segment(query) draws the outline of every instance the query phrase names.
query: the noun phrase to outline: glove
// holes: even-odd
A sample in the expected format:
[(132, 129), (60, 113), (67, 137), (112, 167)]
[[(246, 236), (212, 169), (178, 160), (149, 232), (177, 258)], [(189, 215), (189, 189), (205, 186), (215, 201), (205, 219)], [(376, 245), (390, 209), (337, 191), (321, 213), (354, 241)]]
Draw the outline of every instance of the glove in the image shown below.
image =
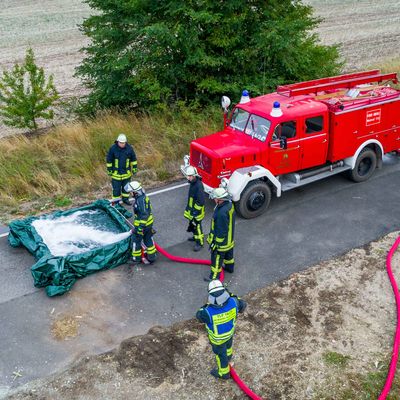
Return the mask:
[(107, 170), (107, 172), (108, 176), (112, 176), (112, 170)]
[(135, 231), (136, 234), (143, 236), (143, 229), (141, 228), (136, 228)]
[(212, 237), (213, 236), (209, 235), (207, 237), (207, 242), (210, 246), (211, 244), (213, 240), (212, 241)]
[(137, 173), (137, 168), (132, 168), (132, 173), (133, 175)]

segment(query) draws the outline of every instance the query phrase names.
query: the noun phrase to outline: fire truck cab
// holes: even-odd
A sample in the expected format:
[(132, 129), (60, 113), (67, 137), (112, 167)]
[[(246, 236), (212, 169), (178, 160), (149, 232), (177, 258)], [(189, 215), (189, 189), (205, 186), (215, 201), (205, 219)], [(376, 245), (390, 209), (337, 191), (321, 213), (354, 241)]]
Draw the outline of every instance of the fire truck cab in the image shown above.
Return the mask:
[(390, 87), (388, 83), (397, 83), (397, 74), (381, 74), (379, 69), (281, 86), (277, 88), (276, 92), (250, 99), (248, 93), (244, 90), (240, 103), (235, 106), (228, 119), (227, 106), (230, 102), (225, 96), (222, 102), (226, 112), (222, 131), (191, 141), (190, 156), (185, 156), (181, 170), (184, 175), (188, 164), (196, 167), (203, 180), (205, 190), (209, 193), (218, 186), (225, 186), (232, 197), (237, 212), (245, 218), (254, 218), (267, 210), (273, 192), (279, 198), (283, 192), (345, 171), (354, 182), (366, 181), (382, 163), (383, 154), (400, 149), (400, 90)]

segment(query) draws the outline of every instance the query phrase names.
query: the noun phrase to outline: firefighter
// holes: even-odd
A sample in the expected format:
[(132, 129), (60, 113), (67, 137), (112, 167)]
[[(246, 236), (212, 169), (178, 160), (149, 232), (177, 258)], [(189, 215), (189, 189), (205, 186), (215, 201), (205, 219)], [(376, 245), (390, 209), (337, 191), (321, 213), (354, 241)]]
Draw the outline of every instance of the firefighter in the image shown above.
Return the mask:
[(222, 268), (222, 266), (227, 273), (234, 273), (234, 238), (235, 216), (234, 207), (231, 200), (231, 197), (225, 188), (220, 187), (213, 190), (210, 197), (213, 198), (216, 204), (211, 222), (211, 228), (207, 240), (210, 247), (211, 255), (211, 271), (209, 276), (203, 280), (207, 281), (219, 279)]
[(205, 201), (204, 194), (204, 187), (202, 183), (201, 178), (198, 174), (196, 168), (192, 166), (188, 166), (185, 172), (190, 185), (188, 195), (188, 199), (186, 208), (184, 212), (184, 217), (190, 222), (186, 232), (192, 232), (194, 235), (187, 240), (194, 241), (195, 245), (193, 250), (197, 252), (197, 251), (201, 250), (204, 244), (204, 235), (201, 223), (205, 214), (205, 209), (204, 205)]
[(123, 203), (130, 205), (129, 198), (129, 194), (124, 189), (125, 185), (130, 182), (131, 176), (137, 172), (137, 162), (136, 155), (131, 145), (127, 143), (127, 139), (125, 134), (120, 134), (115, 142), (111, 147), (108, 152), (106, 161), (107, 165), (107, 173), (112, 179), (112, 200), (120, 199), (122, 197)]
[(227, 380), (230, 376), (230, 371), (229, 362), (232, 358), (233, 350), (232, 346), (236, 320), (238, 313), (242, 313), (245, 309), (247, 305), (245, 301), (236, 296), (232, 295), (219, 280), (212, 280), (208, 286), (208, 303), (198, 310), (195, 317), (201, 322), (205, 324), (212, 350), (216, 356), (217, 368), (212, 369), (210, 372), (214, 377)]
[(152, 209), (149, 197), (145, 193), (140, 183), (136, 181), (131, 181), (125, 187), (125, 191), (128, 193), (132, 193), (135, 199), (133, 207), (134, 217), (134, 229), (132, 233), (132, 260), (133, 264), (138, 264), (141, 262), (142, 244), (143, 243), (146, 249), (148, 262), (152, 263), (155, 261), (157, 252), (153, 238), (153, 223), (154, 221), (152, 213)]

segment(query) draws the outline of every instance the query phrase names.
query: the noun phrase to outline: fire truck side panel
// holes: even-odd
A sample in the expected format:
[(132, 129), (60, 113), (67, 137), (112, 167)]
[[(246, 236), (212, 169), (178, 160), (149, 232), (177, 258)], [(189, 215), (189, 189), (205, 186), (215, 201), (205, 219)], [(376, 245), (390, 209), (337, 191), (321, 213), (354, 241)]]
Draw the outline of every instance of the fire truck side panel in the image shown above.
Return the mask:
[(356, 151), (363, 143), (373, 139), (382, 144), (385, 153), (395, 150), (399, 148), (400, 128), (400, 115), (398, 111), (400, 106), (400, 100), (376, 104), (372, 104), (367, 107), (356, 109), (351, 109), (340, 112), (330, 112), (330, 142), (328, 154), (328, 161), (334, 162), (346, 158), (353, 156)]

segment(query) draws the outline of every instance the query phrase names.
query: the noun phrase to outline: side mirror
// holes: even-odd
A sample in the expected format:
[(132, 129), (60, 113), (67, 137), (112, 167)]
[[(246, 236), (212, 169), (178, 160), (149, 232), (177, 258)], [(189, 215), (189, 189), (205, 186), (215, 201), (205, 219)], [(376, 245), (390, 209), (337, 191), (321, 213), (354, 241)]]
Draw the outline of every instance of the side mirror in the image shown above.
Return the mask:
[(280, 148), (283, 149), (287, 149), (287, 137), (285, 136), (281, 136), (280, 139)]
[(229, 107), (231, 104), (231, 100), (226, 96), (222, 96), (221, 101), (221, 105), (225, 113), (227, 112)]

